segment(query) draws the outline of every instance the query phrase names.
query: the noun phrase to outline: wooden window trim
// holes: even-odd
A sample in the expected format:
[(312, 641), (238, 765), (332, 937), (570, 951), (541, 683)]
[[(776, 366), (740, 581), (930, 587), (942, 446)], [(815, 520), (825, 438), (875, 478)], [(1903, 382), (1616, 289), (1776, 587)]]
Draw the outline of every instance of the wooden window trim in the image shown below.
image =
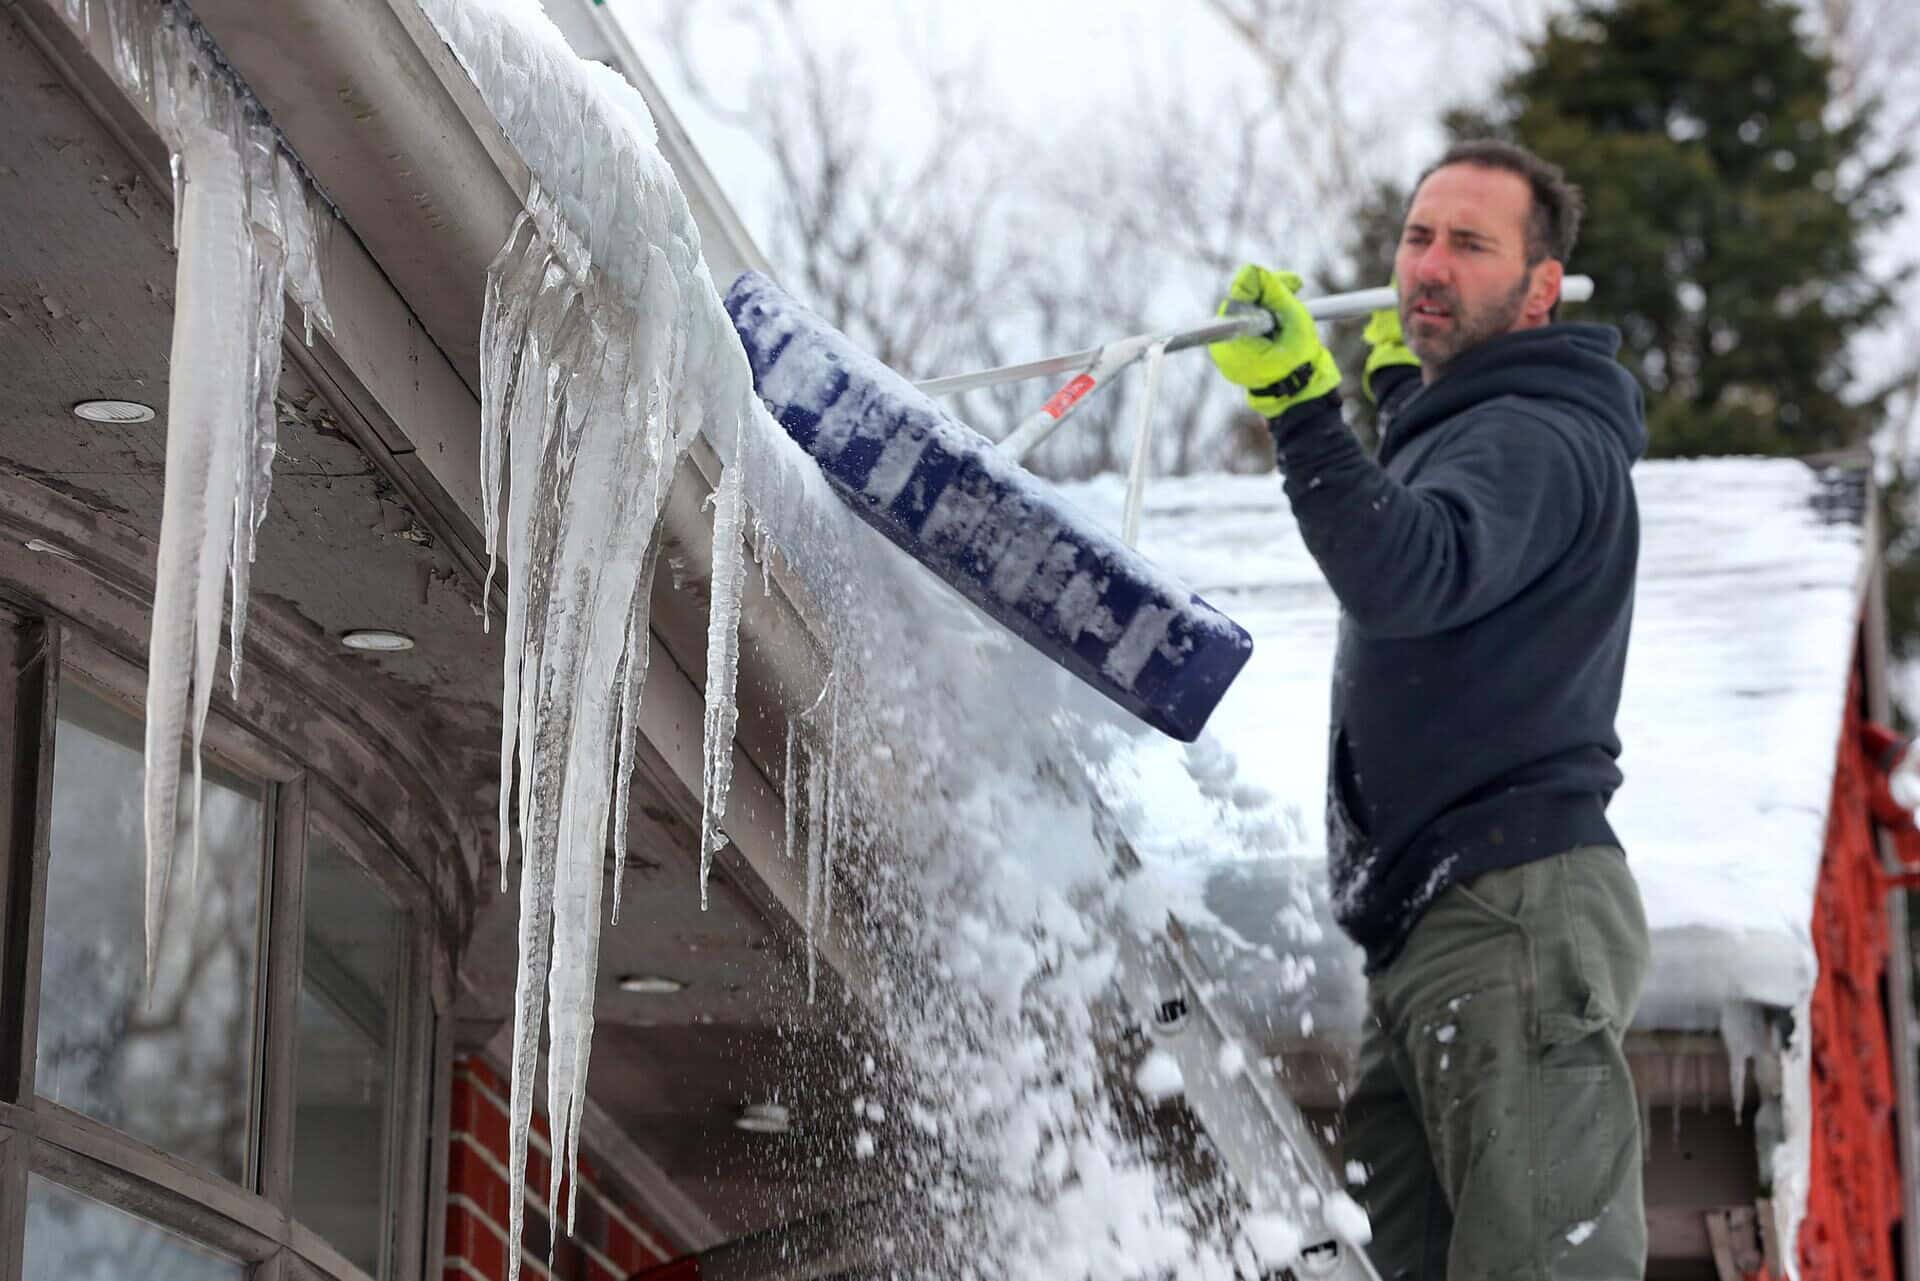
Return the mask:
[(4, 866), (0, 866), (0, 933), (0, 984), (0, 1077), (5, 1078), (0, 1093), (0, 1281), (18, 1281), (23, 1269), (29, 1166), (33, 1143), (12, 1124), (12, 1117), (33, 1102), (46, 872), (49, 849), (47, 823), (51, 802), (54, 707), (61, 671), (61, 629), (43, 618), (0, 605), (0, 678), (6, 681), (9, 704), (0, 720), (0, 786), (7, 788), (0, 813), (0, 837), (7, 841)]
[[(351, 859), (392, 897), (401, 911), (418, 922), (430, 921), (434, 906), (432, 890), (402, 853), (395, 848), (391, 837), (368, 820), (351, 802), (323, 780), (312, 778), (308, 799), (309, 821), (325, 830)], [(369, 850), (378, 851), (377, 856), (369, 857)]]
[[(266, 784), (289, 783), (301, 778), (305, 771), (298, 762), (263, 738), (225, 715), (222, 706), (226, 668), (221, 664), (216, 675), (216, 694), (201, 736), (204, 755), (228, 769)], [(72, 624), (61, 626), (60, 653), (65, 675), (79, 677), (96, 692), (144, 722), (147, 675), (144, 669), (113, 651)]]
[(260, 1105), (258, 1188), (267, 1201), (291, 1217), (298, 1003), (302, 969), (304, 882), (307, 860), (308, 790), (304, 777), (280, 788), (272, 829), (274, 856), (269, 859), (270, 889), (266, 895), (264, 971), (257, 1014), (262, 1034), (257, 1040)]
[(4, 1038), (0, 1099), (17, 1104), (33, 1099), (46, 874), (50, 848), (48, 827), (51, 804), (53, 740), (58, 685), (62, 676), (61, 630), (36, 619), (20, 619), (6, 631), (0, 666), (12, 688), (12, 714), (0, 718), (0, 759), (4, 759), (8, 812), (0, 815), (9, 845), (0, 885), (5, 900), (0, 912), (6, 939), (0, 953), (5, 988), (0, 994), (0, 1038)]
[(123, 1134), (90, 1117), (41, 1098), (33, 1108), (31, 1169), (79, 1192), (199, 1240), (222, 1252), (254, 1262), (266, 1257), (284, 1236), (284, 1213), (246, 1189)]

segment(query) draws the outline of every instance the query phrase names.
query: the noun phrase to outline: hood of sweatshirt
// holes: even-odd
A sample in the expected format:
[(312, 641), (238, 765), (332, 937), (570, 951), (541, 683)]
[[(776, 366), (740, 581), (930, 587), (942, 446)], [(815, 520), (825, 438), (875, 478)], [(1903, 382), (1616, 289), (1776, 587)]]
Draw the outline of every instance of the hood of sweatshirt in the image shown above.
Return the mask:
[(1641, 386), (1615, 358), (1621, 342), (1620, 332), (1610, 325), (1558, 323), (1503, 335), (1488, 341), (1459, 356), (1442, 377), (1422, 387), (1395, 415), (1382, 446), (1380, 461), (1384, 463), (1424, 432), (1485, 401), (1509, 395), (1564, 403), (1611, 433), (1630, 461), (1643, 457), (1648, 443)]

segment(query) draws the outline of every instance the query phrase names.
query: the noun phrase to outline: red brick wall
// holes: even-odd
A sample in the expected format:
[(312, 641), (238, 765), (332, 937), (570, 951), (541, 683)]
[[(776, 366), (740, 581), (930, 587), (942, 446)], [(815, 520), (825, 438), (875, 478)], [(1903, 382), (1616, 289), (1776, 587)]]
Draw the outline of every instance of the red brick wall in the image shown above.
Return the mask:
[[(458, 1058), (453, 1065), (452, 1110), (448, 1174), (445, 1281), (505, 1281), (508, 1243), (508, 1083), (481, 1057)], [(550, 1244), (552, 1214), (546, 1200), (551, 1156), (545, 1114), (536, 1109), (529, 1144), (524, 1228), (520, 1245), (523, 1276), (533, 1281), (620, 1281), (635, 1271), (668, 1260), (684, 1251), (637, 1207), (603, 1183), (587, 1150), (579, 1160), (581, 1188), (573, 1237), (561, 1230)], [(571, 1195), (563, 1183), (562, 1206)]]

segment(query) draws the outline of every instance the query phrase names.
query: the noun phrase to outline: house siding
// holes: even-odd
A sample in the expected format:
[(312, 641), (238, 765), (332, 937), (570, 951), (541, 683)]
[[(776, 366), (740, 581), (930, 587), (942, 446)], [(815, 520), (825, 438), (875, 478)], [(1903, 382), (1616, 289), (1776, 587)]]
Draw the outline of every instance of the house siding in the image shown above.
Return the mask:
[(1813, 1121), (1807, 1211), (1795, 1243), (1803, 1281), (1890, 1281), (1897, 1276), (1894, 1245), (1902, 1211), (1895, 1086), (1884, 983), (1889, 956), (1886, 899), (1890, 887), (1881, 865), (1869, 800), (1876, 767), (1862, 744), (1863, 706), (1857, 670), (1840, 743), (1812, 929), (1819, 970), (1811, 1007)]

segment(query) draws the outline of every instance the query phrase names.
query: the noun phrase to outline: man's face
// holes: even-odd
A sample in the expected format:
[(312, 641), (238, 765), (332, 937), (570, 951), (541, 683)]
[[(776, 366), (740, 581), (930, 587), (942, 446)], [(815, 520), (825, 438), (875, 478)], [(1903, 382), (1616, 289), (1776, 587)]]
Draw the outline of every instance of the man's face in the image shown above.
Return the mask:
[(1551, 259), (1529, 268), (1526, 259), (1526, 228), (1531, 209), (1531, 191), (1525, 179), (1512, 172), (1461, 162), (1434, 171), (1419, 187), (1405, 220), (1395, 262), (1402, 327), (1409, 346), (1421, 361), (1424, 380), (1433, 381), (1462, 353), (1496, 336), (1548, 323), (1550, 307), (1559, 295), (1560, 265)]

